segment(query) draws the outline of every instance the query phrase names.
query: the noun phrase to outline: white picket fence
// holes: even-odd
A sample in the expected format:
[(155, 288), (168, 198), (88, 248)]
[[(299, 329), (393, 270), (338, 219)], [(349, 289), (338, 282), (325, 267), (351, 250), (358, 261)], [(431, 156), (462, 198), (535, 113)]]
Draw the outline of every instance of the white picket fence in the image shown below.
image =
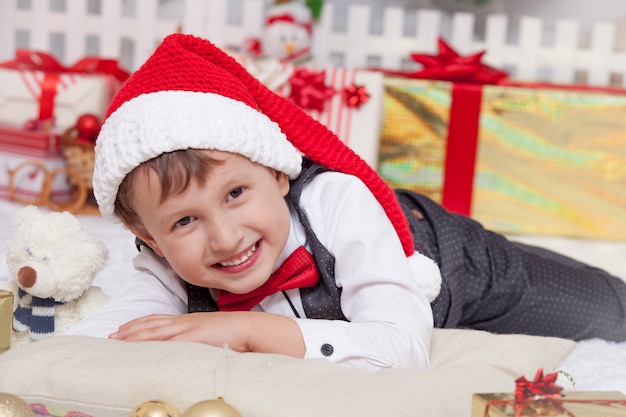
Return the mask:
[[(168, 20), (163, 17), (159, 0), (137, 0), (135, 13), (126, 13), (124, 0), (65, 0), (65, 10), (50, 10), (51, 1), (31, 0), (29, 9), (21, 9), (19, 0), (0, 0), (0, 62), (11, 59), (17, 46), (52, 52), (65, 64), (70, 64), (87, 54), (119, 58), (126, 68), (133, 70), (147, 58), (160, 39), (177, 30), (205, 37), (222, 46), (240, 50), (246, 39), (258, 36), (262, 29), (266, 3), (262, 0), (179, 0), (176, 14), (180, 19)], [(445, 38), (459, 53), (466, 54), (486, 50), (485, 63), (509, 71), (512, 78), (522, 81), (540, 81), (560, 83), (578, 82), (596, 86), (618, 85), (626, 86), (626, 52), (615, 50), (615, 29), (611, 24), (599, 22), (593, 26), (587, 46), (580, 46), (582, 34), (576, 21), (560, 21), (550, 27), (552, 45), (542, 45), (545, 26), (539, 18), (525, 17), (518, 22), (516, 43), (508, 41), (512, 25), (507, 16), (489, 15), (485, 23), (484, 39), (476, 39), (474, 15), (461, 13), (451, 17)], [(339, 31), (332, 3), (325, 3), (322, 15), (315, 29), (313, 52), (317, 64), (358, 68), (374, 66), (390, 69), (412, 69), (420, 67), (408, 59), (410, 53), (436, 53), (438, 37), (443, 35), (443, 15), (437, 10), (407, 10), (396, 7), (385, 7), (381, 16), (375, 15), (367, 5), (349, 5)], [(408, 12), (416, 13), (413, 33), (407, 34), (404, 24)], [(372, 21), (382, 18), (382, 30), (371, 34)]]

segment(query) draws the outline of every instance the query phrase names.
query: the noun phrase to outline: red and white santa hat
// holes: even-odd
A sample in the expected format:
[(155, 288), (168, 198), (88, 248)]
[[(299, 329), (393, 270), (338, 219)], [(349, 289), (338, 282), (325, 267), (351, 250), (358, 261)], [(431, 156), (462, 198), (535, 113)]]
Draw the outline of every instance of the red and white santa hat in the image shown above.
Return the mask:
[(273, 92), (251, 75), (234, 59), (208, 41), (191, 35), (175, 34), (165, 38), (152, 55), (125, 83), (114, 98), (106, 116), (97, 140), (93, 185), (94, 193), (103, 217), (113, 221), (119, 221), (114, 214), (114, 204), (120, 184), (127, 174), (140, 164), (163, 153), (191, 148), (221, 150), (240, 154), (255, 162), (285, 173), (291, 178), (299, 176), (303, 155), (331, 169), (360, 177), (381, 204), (396, 230), (408, 257), (414, 253), (414, 246), (408, 223), (393, 192), (372, 168), (343, 143), (327, 128), (309, 116), (295, 104)]

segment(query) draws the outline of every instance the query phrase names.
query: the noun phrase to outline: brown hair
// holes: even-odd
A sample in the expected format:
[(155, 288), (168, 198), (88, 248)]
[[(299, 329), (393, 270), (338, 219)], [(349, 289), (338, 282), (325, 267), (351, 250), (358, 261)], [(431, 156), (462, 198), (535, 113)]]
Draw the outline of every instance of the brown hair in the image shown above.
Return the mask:
[(137, 224), (139, 220), (136, 212), (132, 207), (133, 193), (132, 186), (134, 178), (138, 175), (146, 175), (151, 171), (155, 172), (161, 187), (160, 203), (164, 201), (169, 197), (177, 195), (186, 190), (193, 178), (202, 186), (215, 165), (222, 163), (222, 160), (212, 158), (200, 150), (188, 149), (164, 153), (141, 164), (135, 168), (127, 175), (119, 186), (114, 208), (114, 212), (127, 227)]

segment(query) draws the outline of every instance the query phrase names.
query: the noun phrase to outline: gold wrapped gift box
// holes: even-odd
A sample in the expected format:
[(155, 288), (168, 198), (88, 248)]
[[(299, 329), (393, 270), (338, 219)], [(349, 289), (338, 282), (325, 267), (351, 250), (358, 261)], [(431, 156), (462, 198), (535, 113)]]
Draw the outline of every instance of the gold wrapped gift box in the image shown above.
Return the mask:
[[(451, 113), (455, 83), (385, 76), (384, 113), (378, 168), (381, 175), (391, 186), (412, 189), (441, 202), (446, 178), (453, 183), (463, 182), (467, 175), (459, 166), (468, 163), (474, 168), (467, 213), (490, 229), (507, 233), (536, 234), (626, 240), (626, 145), (626, 92), (550, 86), (482, 85), (478, 102), (461, 108), (460, 118)], [(472, 117), (462, 113), (467, 109), (468, 113), (473, 104), (478, 116), (478, 132), (475, 138), (475, 158), (465, 149), (452, 165), (447, 162), (449, 135), (454, 125), (463, 145), (472, 141)]]
[(12, 338), (12, 326), (13, 304), (14, 295), (8, 291), (0, 290), (0, 353), (10, 349)]
[(626, 395), (618, 391), (563, 391), (560, 397), (552, 399), (545, 398), (535, 399), (515, 400), (514, 393), (488, 393), (474, 394), (472, 400), (472, 412), (471, 417), (512, 417), (516, 416), (535, 417), (545, 416), (558, 417), (613, 417), (626, 416)]

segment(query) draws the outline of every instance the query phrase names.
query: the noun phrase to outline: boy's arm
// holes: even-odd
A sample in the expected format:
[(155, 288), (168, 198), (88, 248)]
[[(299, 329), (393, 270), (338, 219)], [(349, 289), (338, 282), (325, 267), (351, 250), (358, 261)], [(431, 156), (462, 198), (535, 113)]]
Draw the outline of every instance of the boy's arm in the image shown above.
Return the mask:
[(256, 352), (281, 354), (299, 358), (303, 358), (305, 353), (305, 344), (298, 324), (291, 318), (274, 314), (261, 312), (211, 312), (179, 315), (151, 315), (133, 320), (121, 326), (117, 332), (113, 333), (110, 337), (117, 340), (135, 341), (158, 340), (172, 340), (197, 342), (220, 347), (225, 346), (233, 350), (241, 352), (249, 351)]
[(306, 350), (303, 336), (296, 321), (288, 317), (269, 313), (257, 312), (249, 312), (250, 316), (249, 325), (251, 325), (248, 334), (248, 350), (255, 352), (277, 353), (299, 358), (303, 358)]

